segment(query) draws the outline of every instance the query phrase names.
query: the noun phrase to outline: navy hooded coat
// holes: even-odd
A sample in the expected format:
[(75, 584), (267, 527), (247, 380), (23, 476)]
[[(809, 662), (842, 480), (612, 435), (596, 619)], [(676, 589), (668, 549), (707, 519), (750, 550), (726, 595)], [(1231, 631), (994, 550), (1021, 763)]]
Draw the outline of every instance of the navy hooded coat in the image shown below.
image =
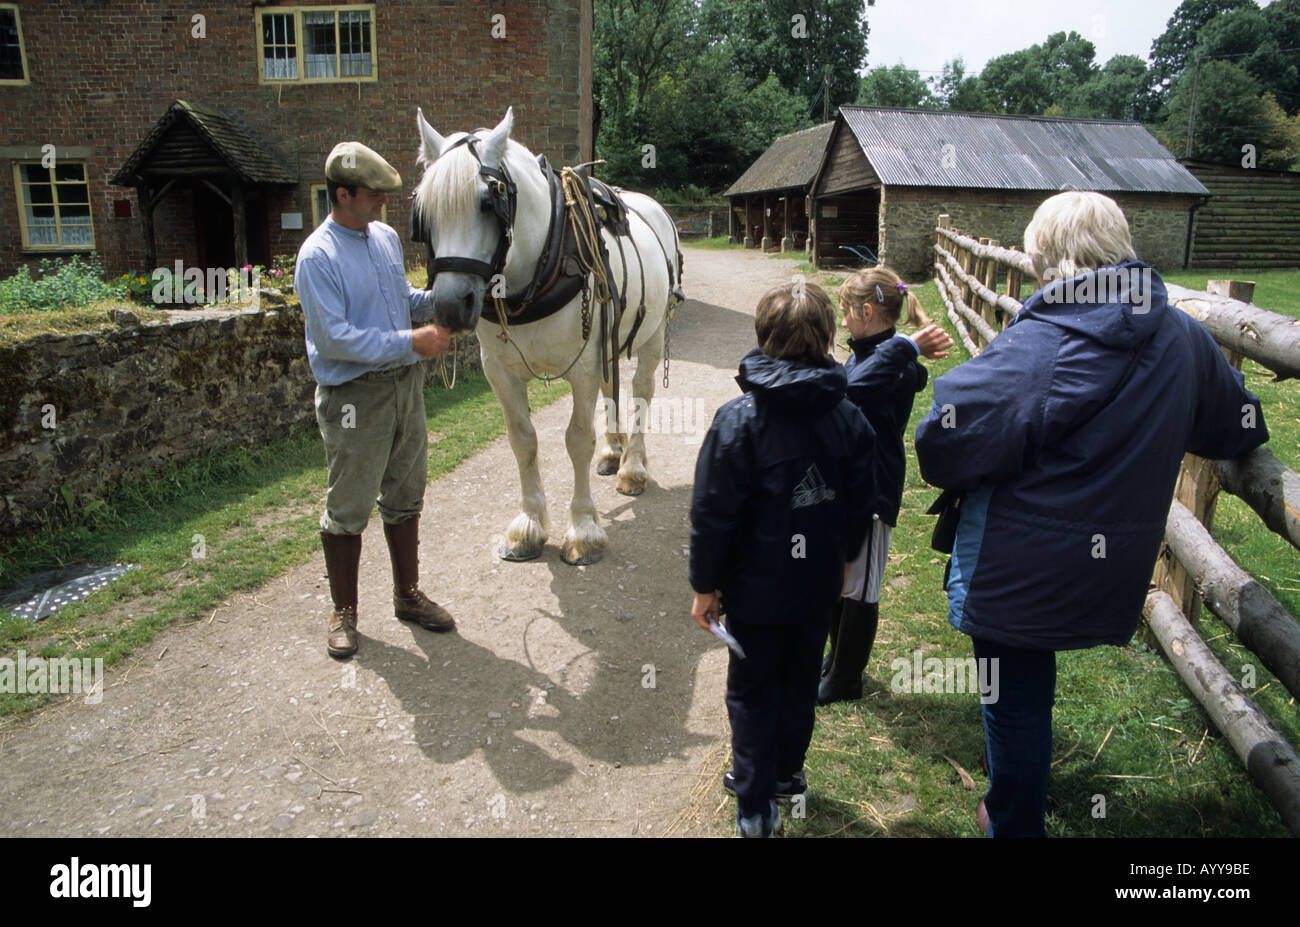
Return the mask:
[[(1245, 389), (1242, 374), (1230, 367), (1207, 329), (1167, 302), (1163, 281), (1142, 262), (1132, 261), (1049, 285), (1032, 295), (1014, 321), (978, 356), (936, 380), (934, 405), (917, 429), (915, 445), (921, 474), (932, 485), (965, 493), (946, 587), (952, 626), (973, 637), (1027, 649), (1064, 650), (1128, 642), (1136, 628), (1160, 544), (1180, 463), (1185, 451), (1211, 458), (1234, 458), (1266, 442), (1268, 436), (1257, 398)], [(1111, 396), (1133, 362), (1128, 380)]]
[(827, 356), (825, 367), (773, 358), (754, 349), (742, 360), (737, 380), (746, 393), (718, 408), (697, 460), (692, 506), (689, 581), (696, 593), (720, 592), (728, 616), (757, 625), (790, 625), (827, 617), (840, 592), (846, 560), (858, 551), (869, 525), (874, 491), (874, 432), (862, 413), (846, 397), (846, 372)]

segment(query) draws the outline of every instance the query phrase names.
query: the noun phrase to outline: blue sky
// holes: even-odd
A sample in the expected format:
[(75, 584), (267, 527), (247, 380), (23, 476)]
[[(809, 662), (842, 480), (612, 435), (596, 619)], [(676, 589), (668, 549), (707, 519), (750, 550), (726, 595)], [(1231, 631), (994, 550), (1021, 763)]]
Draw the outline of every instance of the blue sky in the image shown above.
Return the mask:
[(959, 56), (965, 58), (967, 73), (978, 72), (990, 58), (1043, 42), (1053, 32), (1074, 30), (1092, 41), (1097, 50), (1096, 61), (1100, 66), (1116, 54), (1134, 54), (1146, 60), (1153, 40), (1162, 33), (1180, 0), (878, 0), (866, 10), (870, 27), (868, 69), (902, 63), (928, 77), (940, 71), (945, 62)]

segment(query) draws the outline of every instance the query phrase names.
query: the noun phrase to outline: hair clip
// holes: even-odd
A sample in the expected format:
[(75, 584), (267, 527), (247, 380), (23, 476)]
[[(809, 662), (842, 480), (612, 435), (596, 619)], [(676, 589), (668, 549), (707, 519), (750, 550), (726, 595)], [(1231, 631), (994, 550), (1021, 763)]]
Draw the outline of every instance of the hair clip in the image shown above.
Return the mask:
[(875, 285), (875, 290), (877, 297), (877, 304), (884, 304), (884, 296), (882, 291), (879, 285)]
[(896, 285), (898, 290), (902, 294), (906, 294), (908, 289), (905, 283), (900, 282)]

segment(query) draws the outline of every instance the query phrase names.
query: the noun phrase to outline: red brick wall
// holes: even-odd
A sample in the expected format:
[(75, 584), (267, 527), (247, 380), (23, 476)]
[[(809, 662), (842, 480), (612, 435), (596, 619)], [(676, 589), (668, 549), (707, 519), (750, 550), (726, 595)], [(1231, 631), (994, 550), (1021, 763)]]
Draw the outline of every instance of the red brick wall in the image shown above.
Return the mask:
[[(377, 82), (261, 85), (254, 13), (287, 4), (196, 4), (174, 0), (62, 0), (58, 4), (43, 1), (18, 4), (31, 83), (0, 89), (0, 277), (47, 254), (23, 252), (12, 166), (16, 148), (90, 147), (87, 169), (97, 249), (111, 274), (144, 267), (144, 239), (135, 190), (108, 183), (176, 98), (234, 112), (298, 170), (301, 183), (296, 189), (267, 191), (271, 254), (294, 253), (311, 228), (311, 183), (321, 183), (325, 156), (338, 140), (359, 139), (382, 154), (399, 170), (408, 193), (416, 181), (416, 106), (443, 133), (497, 123), (508, 105), (515, 108), (514, 138), (558, 164), (590, 158), (590, 77), (581, 72), (593, 0), (383, 0), (375, 4)], [(156, 233), (158, 264), (199, 259), (189, 195), (183, 192), (160, 205)], [(404, 233), (407, 216), (405, 194), (394, 194), (389, 207), (388, 222)], [(280, 230), (280, 212), (302, 212), (304, 230)], [(132, 218), (113, 218), (113, 200), (132, 199)], [(191, 38), (191, 16), (206, 15), (206, 39)], [(493, 39), (491, 16), (505, 15), (506, 37)], [(421, 254), (412, 247), (407, 256), (416, 263)]]

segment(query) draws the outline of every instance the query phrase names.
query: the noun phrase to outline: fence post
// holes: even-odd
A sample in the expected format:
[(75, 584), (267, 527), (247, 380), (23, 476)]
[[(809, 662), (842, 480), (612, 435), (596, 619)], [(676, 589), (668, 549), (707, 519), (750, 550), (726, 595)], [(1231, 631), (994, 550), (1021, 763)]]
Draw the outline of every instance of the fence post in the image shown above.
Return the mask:
[[(986, 264), (985, 273), (979, 281), (996, 294), (997, 288), (998, 264), (997, 260), (989, 259)], [(993, 328), (998, 325), (998, 312), (996, 301), (985, 303), (981, 311), (982, 316)], [(1001, 243), (996, 239), (988, 239), (985, 243), (992, 247), (998, 247)]]
[[(1007, 287), (1006, 292), (1009, 297), (1019, 302), (1023, 302), (1020, 295), (1022, 280), (1022, 272), (1017, 268), (1013, 267), (1009, 267), (1007, 273)], [(1007, 319), (1005, 314), (1000, 313), (1002, 320), (1001, 326), (1004, 330)], [(1009, 250), (1015, 251), (1019, 250), (1013, 245)]]

